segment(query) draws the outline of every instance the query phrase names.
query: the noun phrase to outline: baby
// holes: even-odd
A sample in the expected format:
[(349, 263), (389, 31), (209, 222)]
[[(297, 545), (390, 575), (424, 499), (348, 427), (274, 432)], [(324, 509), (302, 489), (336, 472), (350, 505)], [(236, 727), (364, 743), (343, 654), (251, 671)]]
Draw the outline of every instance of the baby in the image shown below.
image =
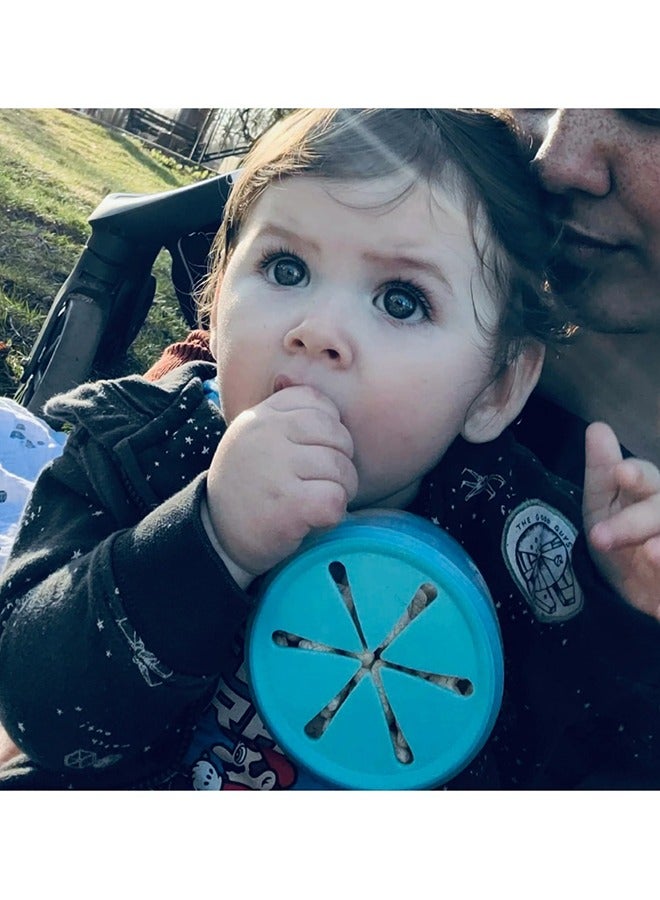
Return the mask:
[[(340, 522), (348, 509), (405, 508), (440, 524), (465, 545), (486, 578), (500, 613), (507, 672), (502, 714), (483, 752), (455, 781), (455, 786), (564, 787), (643, 770), (654, 757), (647, 739), (660, 708), (652, 703), (643, 730), (609, 744), (609, 721), (631, 713), (617, 675), (635, 676), (645, 646), (655, 662), (660, 476), (654, 466), (621, 458), (615, 435), (602, 423), (589, 429), (583, 517), (591, 556), (584, 540), (579, 490), (547, 473), (507, 432), (538, 380), (546, 343), (566, 330), (544, 276), (553, 237), (546, 229), (528, 169), (505, 120), (482, 111), (402, 110), (301, 110), (267, 133), (248, 154), (229, 201), (202, 310), (209, 314), (216, 365), (189, 364), (153, 385), (137, 377), (86, 385), (49, 403), (47, 414), (76, 425), (63, 455), (44, 472), (34, 491), (1, 586), (0, 719), (29, 759), (5, 772), (4, 784), (32, 786), (308, 787), (314, 782), (281, 754), (257, 717), (242, 673), (242, 630), (253, 600), (252, 581), (294, 553), (307, 534)], [(535, 515), (534, 541), (552, 537), (552, 567), (523, 564), (521, 548)], [(612, 646), (617, 644), (622, 668), (612, 668)], [(217, 385), (222, 409), (208, 399)], [(585, 752), (585, 732), (598, 737)]]

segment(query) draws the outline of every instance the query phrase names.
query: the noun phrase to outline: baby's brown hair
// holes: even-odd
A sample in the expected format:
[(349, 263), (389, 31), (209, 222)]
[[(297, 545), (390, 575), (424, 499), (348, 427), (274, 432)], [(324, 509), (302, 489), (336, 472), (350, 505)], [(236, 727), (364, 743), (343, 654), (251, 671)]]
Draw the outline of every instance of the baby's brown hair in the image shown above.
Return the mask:
[[(211, 273), (200, 301), (200, 315), (209, 314), (218, 286), (249, 211), (268, 186), (289, 177), (307, 175), (344, 180), (380, 177), (409, 170), (411, 188), (420, 177), (464, 197), (484, 280), (494, 295), (502, 301), (503, 314), (499, 322), (495, 363), (502, 364), (515, 357), (526, 340), (534, 338), (546, 343), (565, 337), (571, 330), (563, 309), (551, 292), (548, 277), (556, 235), (542, 208), (540, 191), (529, 167), (529, 159), (516, 138), (512, 122), (506, 112), (471, 109), (402, 109), (301, 109), (284, 118), (261, 136), (245, 158), (237, 182), (233, 188), (213, 247)], [(482, 224), (489, 226), (484, 241)]]

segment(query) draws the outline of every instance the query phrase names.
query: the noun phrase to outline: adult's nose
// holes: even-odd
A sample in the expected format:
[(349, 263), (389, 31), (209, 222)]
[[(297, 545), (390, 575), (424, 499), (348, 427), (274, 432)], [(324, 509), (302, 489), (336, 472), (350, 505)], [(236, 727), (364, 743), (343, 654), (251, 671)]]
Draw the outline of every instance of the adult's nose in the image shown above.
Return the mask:
[(532, 124), (536, 153), (532, 164), (543, 185), (550, 193), (561, 194), (579, 192), (597, 197), (604, 197), (611, 191), (613, 183), (612, 162), (616, 147), (611, 126), (608, 122), (606, 111), (595, 109), (558, 109), (548, 113), (545, 118), (536, 115)]
[(306, 354), (311, 358), (327, 362), (334, 368), (346, 368), (352, 363), (354, 355), (353, 339), (348, 329), (347, 309), (342, 310), (339, 304), (322, 305), (322, 301), (311, 305), (303, 314), (300, 320), (287, 331), (284, 337), (284, 349), (291, 354)]

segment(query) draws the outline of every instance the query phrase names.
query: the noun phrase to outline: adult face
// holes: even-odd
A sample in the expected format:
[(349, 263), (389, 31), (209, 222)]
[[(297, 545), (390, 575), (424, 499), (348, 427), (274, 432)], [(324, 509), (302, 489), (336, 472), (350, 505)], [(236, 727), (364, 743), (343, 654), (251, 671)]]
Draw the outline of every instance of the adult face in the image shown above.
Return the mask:
[[(316, 389), (332, 400), (353, 440), (360, 489), (353, 505), (404, 506), (415, 494), (422, 476), (433, 467), (459, 432), (474, 440), (489, 439), (488, 429), (508, 424), (508, 391), (500, 397), (492, 370), (493, 344), (476, 319), (496, 327), (500, 307), (485, 286), (466, 211), (446, 191), (419, 181), (401, 198), (402, 183), (396, 176), (360, 182), (333, 182), (312, 176), (292, 177), (267, 188), (247, 216), (218, 291), (212, 322), (222, 408), (227, 422), (281, 390), (302, 384)], [(480, 429), (480, 413), (488, 424)]]
[(526, 140), (530, 140), (535, 151), (533, 164), (545, 189), (549, 192), (549, 207), (564, 225), (562, 245), (563, 259), (587, 275), (567, 297), (580, 321), (596, 331), (660, 331), (660, 110), (557, 109), (531, 110), (513, 110)]

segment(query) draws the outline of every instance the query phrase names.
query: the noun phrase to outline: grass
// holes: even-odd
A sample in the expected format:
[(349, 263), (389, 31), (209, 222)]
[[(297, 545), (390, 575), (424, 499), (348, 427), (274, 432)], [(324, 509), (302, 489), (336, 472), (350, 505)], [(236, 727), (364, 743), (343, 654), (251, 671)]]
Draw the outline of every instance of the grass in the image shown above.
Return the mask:
[[(74, 265), (91, 231), (86, 219), (109, 192), (151, 193), (175, 188), (207, 176), (209, 171), (176, 164), (159, 152), (147, 149), (137, 140), (70, 111), (57, 109), (0, 109), (0, 396), (11, 396), (17, 388), (23, 366), (52, 301)], [(169, 255), (163, 250), (153, 270), (157, 280), (156, 297), (141, 332), (123, 361), (110, 373), (116, 375), (146, 370), (166, 344), (183, 336), (188, 329), (180, 313), (169, 275)]]

